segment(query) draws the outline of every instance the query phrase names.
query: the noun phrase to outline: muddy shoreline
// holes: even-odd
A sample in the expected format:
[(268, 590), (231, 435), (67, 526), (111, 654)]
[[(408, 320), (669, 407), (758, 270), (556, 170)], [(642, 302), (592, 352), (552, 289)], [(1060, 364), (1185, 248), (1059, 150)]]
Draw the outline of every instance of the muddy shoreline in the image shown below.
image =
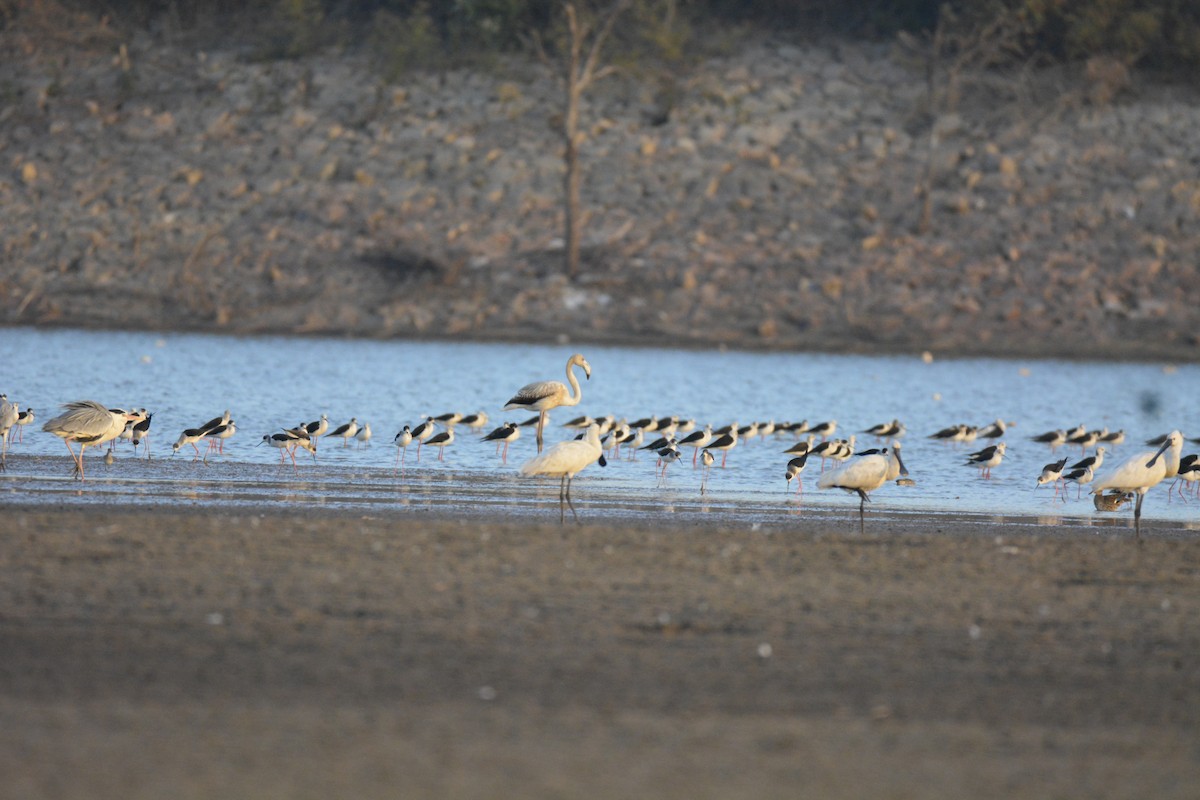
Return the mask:
[(1200, 607), (1200, 553), (1193, 541), (1056, 529), (1052, 536), (1000, 524), (973, 536), (883, 525), (862, 535), (836, 520), (812, 521), (787, 532), (708, 526), (564, 526), (482, 519), (420, 519), (360, 515), (8, 507), (0, 543), (0, 739), (0, 768), (19, 797), (106, 797), (243, 797), (540, 796), (786, 797), (803, 790), (829, 797), (892, 796), (1190, 796), (1199, 778), (1200, 638), (1192, 621)]

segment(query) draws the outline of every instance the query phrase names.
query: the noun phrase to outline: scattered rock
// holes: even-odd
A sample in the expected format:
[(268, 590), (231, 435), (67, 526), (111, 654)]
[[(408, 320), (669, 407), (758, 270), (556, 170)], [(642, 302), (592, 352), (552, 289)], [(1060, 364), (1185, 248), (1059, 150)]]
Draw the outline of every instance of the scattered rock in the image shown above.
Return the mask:
[[(321, 56), (271, 64), (213, 51), (200, 60), (138, 36), (116, 63), (110, 52), (23, 50), (0, 66), (14, 101), (0, 117), (0, 155), (10, 171), (0, 187), (6, 215), (0, 225), (0, 321), (155, 328), (163, 322), (234, 331), (314, 331), (377, 335), (512, 336), (570, 329), (573, 337), (623, 341), (667, 335), (695, 343), (834, 349), (955, 347), (976, 352), (1196, 356), (1196, 336), (1160, 337), (1151, 323), (1169, 319), (1176, 330), (1200, 330), (1200, 291), (1192, 267), (1200, 258), (1200, 182), (1187, 175), (1193, 131), (1200, 126), (1200, 93), (1188, 87), (1160, 87), (1132, 96), (1128, 69), (1096, 62), (1053, 112), (986, 95), (929, 121), (921, 119), (925, 76), (878, 47), (840, 42), (836, 49), (760, 42), (700, 65), (673, 93), (670, 114), (649, 119), (642, 99), (655, 91), (627, 76), (600, 82), (589, 96), (583, 126), (584, 269), (570, 281), (562, 276), (561, 153), (557, 77), (538, 64), (513, 61), (483, 73), (411, 74), (390, 86), (353, 55)], [(928, 192), (930, 215), (925, 221), (915, 186)]]

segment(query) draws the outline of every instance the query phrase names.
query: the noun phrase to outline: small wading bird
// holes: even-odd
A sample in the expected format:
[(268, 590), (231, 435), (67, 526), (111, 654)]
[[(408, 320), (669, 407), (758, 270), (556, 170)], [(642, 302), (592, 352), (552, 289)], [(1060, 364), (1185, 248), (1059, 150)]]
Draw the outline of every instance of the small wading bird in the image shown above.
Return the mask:
[(428, 418), (411, 429), (411, 438), (417, 440), (417, 463), (420, 463), (421, 451), (422, 446), (436, 431), (435, 423)]
[(413, 441), (413, 434), (409, 426), (405, 425), (401, 431), (397, 433), (392, 443), (397, 447), (396, 466), (402, 465), (403, 458), (406, 457), (406, 452), (407, 448)]
[(365, 422), (356, 433), (354, 437), (359, 447), (369, 445), (372, 435), (370, 424)]
[(796, 456), (806, 455), (811, 452), (814, 446), (814, 436), (810, 434), (805, 438), (795, 443), (785, 450), (784, 454)]
[(1094, 473), (1093, 468), (1089, 466), (1073, 468), (1063, 474), (1062, 478), (1064, 485), (1064, 498), (1066, 493), (1065, 483), (1075, 483), (1077, 486), (1077, 499), (1081, 496), (1082, 486), (1092, 481), (1094, 477)]
[(294, 452), (297, 447), (305, 449), (316, 458), (316, 445), (308, 435), (307, 431), (303, 431), (303, 436), (300, 432), (302, 428), (293, 429), (278, 433), (264, 435), (259, 444), (266, 443), (280, 450), (281, 465), (285, 463), (284, 453), (291, 457), (294, 467), (298, 472), (298, 466), (296, 462)]
[(1053, 462), (1044, 466), (1035, 484), (1035, 490), (1039, 487), (1048, 483), (1053, 483), (1055, 488), (1055, 499), (1059, 494), (1059, 482), (1062, 478), (1062, 474), (1068, 459), (1064, 457), (1057, 462)]
[[(172, 446), (172, 454), (177, 453), (182, 446), (189, 444), (194, 448), (196, 454), (193, 460), (199, 459), (201, 455), (196, 443), (208, 434), (208, 429), (204, 428), (193, 428), (183, 430), (176, 442)], [(204, 463), (207, 463), (207, 449), (204, 455)]]
[(836, 433), (838, 422), (832, 419), (827, 421), (815, 424), (810, 427), (807, 432), (826, 439)]
[(485, 441), (492, 441), (496, 442), (497, 454), (501, 454), (501, 448), (503, 448), (502, 459), (502, 463), (507, 464), (507, 451), (510, 443), (517, 440), (520, 436), (520, 431), (519, 426), (515, 423), (509, 422), (493, 430), (482, 439)]
[(329, 426), (327, 414), (323, 413), (319, 419), (308, 423), (302, 423), (299, 427), (304, 429), (310, 437), (315, 439), (324, 435), (328, 429)]
[(877, 438), (892, 438), (902, 436), (906, 430), (904, 425), (898, 419), (894, 419), (890, 422), (880, 423), (869, 428), (861, 432)]
[(1120, 507), (1131, 500), (1133, 496), (1131, 493), (1122, 492), (1118, 490), (1113, 490), (1106, 493), (1097, 493), (1093, 495), (1093, 503), (1097, 511), (1106, 512), (1114, 512), (1120, 510)]
[(682, 455), (677, 446), (673, 442), (670, 445), (658, 451), (658, 464), (661, 465), (661, 471), (658, 476), (661, 482), (665, 483), (667, 467), (679, 459)]
[(1166, 435), (1164, 441), (1157, 451), (1147, 451), (1133, 455), (1092, 482), (1092, 493), (1097, 495), (1109, 489), (1117, 490), (1122, 493), (1132, 493), (1137, 495), (1134, 511), (1135, 535), (1140, 539), (1140, 516), (1145, 493), (1166, 478), (1172, 478), (1178, 473), (1183, 442), (1183, 435), (1177, 430)]
[[(1200, 455), (1192, 454), (1181, 458), (1176, 481), (1171, 485), (1173, 489), (1178, 483), (1178, 493), (1180, 497), (1184, 497), (1184, 484), (1192, 484), (1197, 490), (1197, 494), (1200, 495)], [(1170, 496), (1170, 489), (1168, 489), (1168, 499)]]
[(209, 431), (219, 426), (229, 424), (231, 417), (231, 413), (229, 410), (225, 410), (221, 416), (209, 420), (201, 425), (197, 426), (197, 429)]
[(33, 409), (27, 409), (24, 411), (20, 411), (17, 418), (16, 423), (18, 427), (18, 442), (23, 442), (23, 430), (25, 426), (35, 421), (35, 413)]
[(310, 453), (315, 461), (317, 457), (317, 439), (309, 435), (303, 426), (299, 426), (289, 429), (283, 431), (295, 439), (292, 449), (293, 453), (297, 448), (304, 449)]
[(587, 429), (583, 438), (559, 443), (525, 463), (520, 470), (522, 476), (547, 475), (560, 477), (560, 524), (565, 518), (565, 506), (570, 506), (574, 519), (579, 520), (571, 502), (570, 489), (574, 476), (591, 464), (597, 462), (603, 467), (607, 463), (604, 457), (600, 442), (598, 425), (592, 424)]
[(968, 434), (969, 426), (962, 424), (957, 424), (942, 429), (931, 435), (928, 438), (940, 441), (956, 442), (961, 442), (965, 441)]
[(426, 440), (424, 444), (431, 447), (437, 447), (439, 451), (438, 461), (444, 461), (444, 456), (445, 448), (453, 443), (455, 439), (455, 435), (453, 427), (449, 427), (445, 431), (436, 433)]
[(223, 449), (225, 440), (233, 436), (237, 431), (236, 422), (231, 419), (227, 423), (219, 425), (207, 430), (205, 438), (208, 443), (208, 448), (205, 457), (216, 449), (219, 455), (224, 455)]
[(441, 423), (446, 428), (453, 428), (457, 423), (463, 419), (463, 415), (458, 412), (448, 412), (430, 418), (436, 423)]
[(794, 478), (797, 483), (797, 487), (796, 494), (802, 494), (802, 482), (800, 476), (805, 468), (808, 454), (806, 453), (798, 457), (789, 460), (786, 467), (785, 476), (788, 490), (790, 490), (790, 483)]
[(458, 422), (475, 431), (477, 431), (487, 424), (489, 417), (484, 411), (480, 410), (478, 412), (464, 416)]
[(891, 451), (885, 448), (881, 451), (853, 457), (841, 465), (823, 474), (819, 479), (817, 484), (819, 489), (838, 488), (848, 492), (857, 493), (860, 498), (860, 524), (864, 524), (865, 504), (869, 499), (869, 493), (879, 488), (885, 483), (909, 472), (903, 463), (898, 448), (893, 440)]
[[(83, 454), (88, 446), (97, 446), (110, 441), (120, 435), (127, 421), (137, 417), (132, 413), (115, 413), (95, 401), (86, 400), (64, 404), (64, 413), (46, 422), (41, 429), (63, 439), (71, 454), (75, 468), (74, 472), (80, 481), (84, 480)], [(80, 445), (78, 458), (70, 445), (73, 441)]]
[(712, 442), (712, 429), (711, 424), (706, 424), (703, 430), (691, 432), (683, 439), (678, 442), (679, 445), (690, 447), (694, 449), (693, 460), (693, 468), (697, 467), (697, 457), (702, 449)]
[(721, 435), (713, 441), (704, 449), (707, 451), (718, 450), (723, 452), (721, 467), (725, 468), (727, 456), (730, 450), (737, 446), (738, 440), (738, 429), (735, 423), (730, 429), (728, 433)]
[(1002, 442), (968, 455), (965, 465), (975, 467), (981, 470), (981, 478), (986, 479), (991, 479), (991, 470), (1002, 462), (1006, 452), (1006, 443)]
[(977, 434), (978, 438), (995, 439), (1003, 437), (1007, 429), (1007, 423), (1000, 419), (996, 419), (994, 422), (980, 429)]
[(701, 454), (701, 460), (704, 471), (702, 475), (701, 488), (701, 495), (706, 494), (707, 484), (711, 468), (715, 460), (715, 456), (708, 450), (704, 450)]
[(1067, 468), (1067, 471), (1072, 471), (1077, 469), (1090, 468), (1094, 471), (1099, 469), (1103, 464), (1106, 451), (1105, 447), (1097, 447), (1094, 455), (1081, 459)]
[(343, 439), (343, 447), (348, 446), (348, 441), (355, 436), (358, 430), (358, 426), (356, 418), (352, 418), (350, 421), (325, 434), (326, 437), (338, 437)]
[(134, 423), (132, 427), (132, 443), (135, 449), (144, 441), (146, 444), (146, 457), (148, 461), (152, 457), (148, 440), (153, 414), (148, 412), (144, 418)]
[(543, 434), (548, 411), (557, 407), (578, 405), (582, 397), (581, 388), (573, 372), (573, 367), (578, 366), (584, 371), (586, 379), (590, 379), (591, 367), (581, 354), (575, 353), (566, 362), (566, 373), (570, 388), (558, 381), (545, 381), (528, 384), (520, 389), (504, 406), (504, 410), (527, 409), (539, 411), (536, 437), (538, 454), (543, 451)]
[(1035, 442), (1050, 445), (1052, 452), (1062, 445), (1066, 443), (1066, 433), (1062, 430), (1054, 430), (1032, 437), (1031, 440)]

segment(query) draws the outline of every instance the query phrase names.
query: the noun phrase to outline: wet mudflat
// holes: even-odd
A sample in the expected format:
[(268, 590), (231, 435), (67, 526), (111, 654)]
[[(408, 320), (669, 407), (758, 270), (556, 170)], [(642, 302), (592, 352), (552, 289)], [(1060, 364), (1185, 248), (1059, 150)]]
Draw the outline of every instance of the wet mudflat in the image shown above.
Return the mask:
[(1191, 796), (1200, 778), (1200, 547), (1166, 523), (1152, 524), (1139, 544), (1122, 528), (986, 525), (972, 518), (869, 515), (865, 534), (851, 515), (797, 517), (789, 526), (652, 521), (558, 526), (526, 514), (422, 515), (395, 512), (161, 507), (134, 510), (72, 503), (65, 507), (8, 506), (0, 542), (0, 768), (14, 797), (268, 797), (525, 796), (826, 797)]

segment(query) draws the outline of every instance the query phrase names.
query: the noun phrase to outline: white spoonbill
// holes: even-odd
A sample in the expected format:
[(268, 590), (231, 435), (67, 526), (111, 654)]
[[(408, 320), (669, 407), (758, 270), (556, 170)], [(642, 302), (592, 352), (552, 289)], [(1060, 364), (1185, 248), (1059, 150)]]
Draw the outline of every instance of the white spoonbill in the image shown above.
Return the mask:
[(591, 464), (598, 461), (601, 466), (606, 465), (599, 437), (599, 427), (593, 423), (587, 429), (582, 439), (560, 442), (527, 462), (520, 468), (520, 474), (525, 476), (548, 475), (560, 477), (560, 523), (565, 518), (564, 503), (571, 508), (573, 515), (577, 521), (577, 515), (570, 499), (570, 487), (574, 476)]
[(6, 395), (0, 395), (0, 439), (2, 439), (2, 449), (0, 449), (0, 470), (6, 469), (6, 457), (9, 438), (13, 427), (17, 425), (20, 414), (18, 405), (9, 402)]
[(853, 457), (840, 466), (822, 474), (817, 483), (819, 489), (839, 488), (849, 492), (857, 493), (860, 498), (860, 522), (865, 512), (865, 503), (869, 498), (869, 493), (879, 488), (885, 483), (899, 476), (909, 474), (900, 457), (899, 450), (894, 442), (890, 451), (886, 448), (880, 453)]
[[(85, 479), (82, 458), (86, 447), (100, 445), (113, 439), (120, 435), (127, 421), (137, 418), (135, 414), (127, 413), (114, 413), (104, 406), (94, 401), (87, 400), (68, 403), (64, 405), (65, 412), (43, 424), (42, 429), (63, 439), (71, 454), (75, 465), (75, 471), (81, 481)], [(70, 445), (72, 441), (80, 443), (78, 458)]]
[(566, 362), (566, 373), (570, 388), (558, 381), (546, 381), (531, 383), (521, 388), (504, 406), (504, 410), (530, 409), (539, 411), (536, 437), (538, 454), (543, 451), (543, 433), (547, 417), (547, 413), (550, 409), (561, 406), (577, 406), (582, 397), (581, 388), (571, 368), (578, 366), (583, 369), (586, 378), (590, 379), (591, 367), (580, 353), (575, 353)]
[(1144, 451), (1128, 458), (1111, 470), (1093, 481), (1091, 493), (1098, 494), (1109, 488), (1138, 494), (1134, 511), (1135, 535), (1140, 538), (1140, 520), (1142, 505), (1146, 492), (1166, 478), (1174, 477), (1178, 473), (1183, 442), (1183, 435), (1177, 430), (1167, 435), (1164, 441), (1157, 451)]

